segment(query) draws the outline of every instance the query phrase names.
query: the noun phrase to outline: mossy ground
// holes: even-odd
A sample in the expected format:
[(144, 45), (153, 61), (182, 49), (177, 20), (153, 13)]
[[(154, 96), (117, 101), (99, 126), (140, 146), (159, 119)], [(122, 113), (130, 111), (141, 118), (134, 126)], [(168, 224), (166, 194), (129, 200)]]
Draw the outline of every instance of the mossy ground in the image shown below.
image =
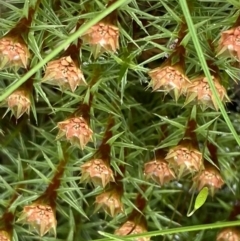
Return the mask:
[[(152, 235), (151, 240), (195, 240), (215, 240), (220, 229), (228, 226), (240, 224), (232, 221), (240, 214), (236, 204), (239, 200), (240, 120), (238, 101), (239, 63), (233, 57), (217, 56), (217, 47), (222, 31), (229, 29), (234, 25), (239, 16), (239, 2), (235, 0), (209, 1), (171, 0), (167, 1), (125, 0), (114, 1), (110, 8), (106, 8), (106, 2), (102, 0), (71, 1), (67, 0), (41, 0), (31, 23), (30, 31), (23, 37), (31, 53), (31, 58), (27, 69), (4, 69), (0, 71), (0, 99), (2, 104), (12, 92), (31, 79), (33, 83), (31, 93), (32, 103), (29, 117), (25, 114), (18, 120), (9, 112), (5, 115), (7, 109), (4, 104), (0, 110), (0, 134), (0, 215), (8, 211), (13, 214), (13, 226), (6, 224), (7, 219), (1, 218), (1, 228), (12, 231), (14, 241), (46, 240), (75, 240), (114, 240), (111, 236), (117, 228), (125, 222), (133, 210), (138, 210), (135, 201), (139, 194), (146, 200), (146, 205), (142, 212), (147, 222), (147, 229)], [(197, 192), (191, 191), (192, 179), (191, 175), (161, 186), (145, 178), (143, 170), (145, 163), (155, 158), (159, 149), (167, 150), (177, 145), (183, 137), (189, 119), (195, 119), (197, 124), (195, 131), (200, 151), (208, 162), (213, 163), (207, 148), (207, 142), (213, 143), (217, 148), (218, 167), (225, 184), (213, 197), (209, 196), (203, 206), (190, 217), (187, 217), (192, 195), (196, 198)], [(148, 87), (150, 80), (148, 72), (168, 60), (166, 56), (174, 52), (170, 45), (177, 39), (183, 22), (187, 25), (180, 45), (185, 48), (184, 56), (175, 56), (171, 59), (173, 64), (180, 61), (185, 68), (185, 74), (191, 80), (203, 74), (208, 77), (212, 74), (209, 62), (218, 69), (221, 84), (225, 87), (233, 104), (222, 104), (213, 88), (213, 95), (217, 100), (219, 111), (209, 108), (203, 109), (194, 102), (184, 106), (185, 96), (181, 96), (177, 102), (168, 94), (153, 91)], [(60, 57), (68, 45), (76, 42), (87, 29), (110, 13), (117, 8), (117, 25), (119, 29), (119, 48), (116, 53), (104, 53), (94, 60), (89, 45), (83, 44), (79, 50), (79, 56), (82, 70), (88, 85), (78, 87), (74, 93), (68, 90), (62, 92), (59, 88), (41, 83), (47, 62)], [(125, 210), (113, 218), (102, 212), (94, 212), (95, 196), (103, 192), (103, 188), (87, 184), (80, 183), (80, 165), (93, 158), (102, 141), (109, 122), (109, 117), (114, 118), (114, 125), (111, 129), (110, 148), (110, 165), (115, 175), (120, 175), (124, 191), (122, 199)], [(56, 202), (57, 234), (56, 238), (48, 234), (41, 238), (27, 226), (16, 222), (24, 206), (30, 204), (44, 193), (56, 172), (59, 163), (64, 157), (68, 160), (58, 188)], [(91, 98), (90, 115), (90, 126), (94, 133), (92, 142), (83, 150), (63, 140), (55, 140), (58, 132), (57, 123), (70, 117), (83, 104), (88, 105)], [(4, 36), (35, 5), (35, 1), (14, 0), (0, 0), (0, 36)], [(85, 23), (74, 33), (74, 27), (80, 22)], [(213, 87), (212, 80), (208, 78), (210, 87)], [(102, 236), (99, 231), (109, 233)]]

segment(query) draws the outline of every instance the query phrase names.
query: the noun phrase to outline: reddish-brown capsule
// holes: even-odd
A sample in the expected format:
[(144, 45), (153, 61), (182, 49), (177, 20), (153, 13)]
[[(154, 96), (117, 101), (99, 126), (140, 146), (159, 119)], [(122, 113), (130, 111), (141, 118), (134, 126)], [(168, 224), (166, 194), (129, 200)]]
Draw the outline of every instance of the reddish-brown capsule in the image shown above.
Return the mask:
[(0, 230), (0, 241), (10, 241), (11, 239), (9, 234), (7, 234), (9, 233), (3, 230)]
[(153, 180), (157, 183), (161, 185), (161, 186), (175, 179), (175, 175), (173, 171), (170, 168), (167, 163), (164, 159), (158, 159), (156, 160), (155, 160), (145, 163), (144, 168), (144, 173), (148, 179), (152, 179)]
[(207, 166), (206, 169), (203, 170), (199, 173), (193, 178), (194, 185), (196, 186), (198, 191), (199, 191), (204, 187), (208, 187), (212, 196), (214, 195), (214, 193), (224, 185), (224, 182), (219, 171), (213, 166)]
[(45, 75), (43, 78), (42, 82), (52, 85), (59, 86), (62, 90), (66, 90), (70, 89), (73, 93), (79, 85), (86, 85), (86, 83), (82, 72), (80, 69), (72, 59), (70, 56), (66, 56), (68, 57), (63, 57), (57, 60), (56, 60), (49, 62), (46, 68)]
[(119, 30), (117, 26), (110, 24), (107, 23), (102, 21), (96, 24), (89, 29), (82, 37), (83, 41), (88, 44), (92, 46), (92, 51), (95, 58), (99, 56), (102, 53), (106, 51), (112, 52), (116, 52), (116, 51), (119, 47)]
[(15, 91), (7, 98), (7, 103), (8, 107), (12, 112), (16, 118), (17, 119), (18, 119), (25, 113), (27, 113), (29, 116), (31, 104), (30, 97), (28, 91), (27, 91), (23, 89), (19, 89)]
[(81, 166), (81, 173), (82, 171), (81, 181), (91, 182), (96, 186), (100, 186), (104, 187), (110, 182), (114, 182), (114, 177), (112, 169), (110, 167), (104, 160), (100, 159), (92, 159)]
[(17, 69), (21, 67), (23, 68), (27, 68), (28, 62), (30, 57), (30, 53), (26, 45), (22, 39), (20, 38), (16, 38), (8, 36), (6, 36), (0, 39), (0, 69), (7, 68), (12, 68), (12, 67)]
[(121, 201), (121, 194), (119, 191), (118, 193), (116, 189), (113, 189), (113, 190), (102, 193), (100, 195), (96, 196), (95, 204), (96, 206), (96, 211), (97, 211), (101, 208), (108, 214), (113, 217), (117, 215), (118, 213), (123, 212), (123, 205)]
[(236, 57), (237, 60), (240, 61), (240, 26), (237, 26), (221, 33), (221, 37), (219, 42), (218, 51), (219, 51), (218, 54), (219, 55), (226, 53), (230, 54), (231, 56)]
[(35, 231), (41, 236), (44, 236), (47, 232), (52, 231), (56, 237), (56, 227), (57, 223), (55, 215), (55, 211), (53, 210), (51, 206), (37, 203), (33, 203), (32, 205), (25, 206), (18, 220), (18, 222), (22, 222), (29, 225)]
[(164, 66), (166, 67), (159, 67), (154, 69), (149, 72), (149, 76), (151, 77), (151, 81), (149, 85), (151, 87), (152, 87), (153, 91), (163, 91), (163, 92), (172, 94), (176, 101), (178, 100), (179, 96), (185, 93), (187, 85), (190, 83), (189, 79), (181, 72), (180, 68), (176, 67), (168, 66)]
[(78, 146), (82, 149), (84, 149), (87, 143), (92, 140), (92, 136), (93, 132), (90, 128), (87, 123), (83, 117), (74, 117), (58, 123), (57, 125), (59, 129), (59, 134), (58, 132), (57, 138), (63, 138), (61, 137), (65, 136), (65, 138), (71, 142), (71, 144)]
[[(220, 108), (219, 107), (215, 98), (211, 90), (206, 77), (201, 77), (194, 79), (188, 86), (186, 94), (186, 98), (185, 105), (193, 101), (197, 102), (204, 110), (208, 107), (218, 110)], [(219, 97), (222, 102), (225, 102), (230, 101), (227, 95), (226, 89), (219, 83), (218, 79), (212, 76), (212, 79), (216, 89)]]
[(190, 144), (182, 144), (170, 149), (165, 159), (169, 164), (170, 167), (173, 168), (178, 175), (178, 177), (191, 173), (199, 172), (202, 168), (202, 154), (189, 143)]
[[(126, 222), (119, 228), (115, 231), (115, 235), (124, 236), (136, 234), (139, 234), (147, 232), (147, 230), (144, 224), (134, 222), (134, 221), (129, 220)], [(140, 241), (150, 241), (150, 238), (148, 237), (142, 237), (140, 238), (136, 238), (133, 240)]]
[(226, 228), (222, 230), (218, 233), (216, 240), (217, 241), (240, 241), (240, 231), (235, 228)]

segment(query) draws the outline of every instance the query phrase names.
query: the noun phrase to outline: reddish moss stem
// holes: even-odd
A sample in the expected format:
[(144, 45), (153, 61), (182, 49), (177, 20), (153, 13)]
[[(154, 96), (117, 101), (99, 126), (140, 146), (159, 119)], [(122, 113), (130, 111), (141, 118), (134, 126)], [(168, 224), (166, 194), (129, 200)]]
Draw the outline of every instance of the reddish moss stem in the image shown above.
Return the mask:
[[(21, 190), (25, 185), (23, 184), (21, 184), (17, 186), (13, 195), (10, 200), (5, 212), (3, 214), (0, 220), (0, 228), (4, 230), (10, 234), (11, 236), (13, 229), (13, 224), (15, 216), (15, 211), (11, 211), (10, 209), (15, 200), (19, 197), (20, 193), (19, 195), (20, 188)], [(23, 180), (26, 180), (28, 175), (27, 174), (28, 165), (27, 167), (26, 164), (22, 164), (24, 165), (23, 178)]]
[(5, 231), (11, 235), (12, 235), (13, 227), (14, 217), (15, 217), (14, 213), (10, 212), (5, 212), (2, 218), (3, 225), (4, 226), (0, 228), (4, 230), (5, 230)]
[(59, 188), (61, 183), (61, 179), (64, 173), (67, 162), (67, 158), (65, 157), (59, 164), (55, 174), (51, 181), (51, 182), (46, 190), (36, 201), (42, 201), (47, 203), (53, 208), (55, 208), (56, 204), (57, 195), (57, 191)]
[(233, 26), (233, 27), (237, 27), (240, 26), (240, 15), (239, 15), (236, 21)]
[(156, 159), (164, 159), (166, 157), (167, 151), (166, 151), (162, 149), (158, 149), (155, 153)]
[(109, 119), (107, 128), (106, 129), (102, 142), (101, 146), (100, 147), (103, 145), (105, 145), (107, 142), (112, 136), (112, 130), (111, 130), (114, 126), (115, 122), (113, 117), (111, 116)]
[(218, 77), (219, 75), (220, 70), (219, 69), (217, 65), (216, 64), (216, 60), (214, 58), (216, 54), (215, 51), (215, 47), (212, 40), (210, 39), (209, 38), (208, 43), (210, 48), (213, 56), (212, 55), (212, 59), (207, 59), (206, 61), (210, 71), (211, 75), (212, 75), (219, 79)]
[[(104, 21), (111, 24), (116, 25), (117, 23), (118, 15), (117, 10), (114, 10), (114, 11), (109, 14), (109, 15), (105, 17), (103, 21)], [(117, 1), (115, 0), (109, 0), (107, 6), (108, 7), (109, 7)]]
[(55, 12), (61, 9), (61, 1), (59, 0), (53, 0), (52, 7), (53, 11)]
[[(130, 215), (128, 219), (129, 220), (131, 220), (146, 227), (147, 227), (146, 219), (145, 218), (142, 213), (141, 213), (134, 209)], [(135, 201), (135, 204), (138, 209), (142, 212), (143, 212), (146, 206), (146, 199), (141, 195), (143, 194), (139, 193)], [(141, 188), (144, 193), (146, 190), (146, 186), (142, 186)]]
[(139, 194), (136, 200), (136, 204), (139, 210), (142, 211), (143, 211), (146, 205), (146, 201), (145, 198), (143, 198), (141, 194)]
[[(69, 46), (66, 50), (64, 54), (64, 56), (71, 56), (72, 60), (74, 61), (77, 66), (79, 66), (80, 65), (79, 52), (81, 48), (82, 44), (82, 39), (80, 38), (79, 37), (76, 44), (74, 43)], [(77, 22), (76, 26), (76, 30), (74, 31), (77, 31), (82, 25), (84, 21), (81, 19)]]
[(108, 163), (110, 162), (110, 158), (111, 146), (107, 143), (108, 141), (112, 136), (112, 130), (111, 130), (115, 123), (114, 118), (111, 116), (109, 119), (107, 128), (106, 129), (101, 145), (100, 145), (96, 154), (97, 155), (101, 156), (99, 157), (101, 158)]
[(27, 35), (29, 32), (35, 13), (37, 10), (41, 2), (41, 0), (38, 0), (35, 5), (34, 7), (29, 8), (28, 15), (28, 17), (24, 17), (21, 19), (19, 21), (14, 28), (9, 31), (8, 35), (12, 36), (16, 36), (20, 35), (25, 34)]
[[(115, 182), (111, 182), (110, 185), (110, 189), (113, 189), (117, 191), (117, 194), (118, 192), (120, 196), (122, 196), (124, 191), (124, 190), (122, 182), (123, 177), (118, 173), (114, 176), (114, 178)], [(125, 172), (125, 168), (124, 166), (120, 166), (119, 168), (124, 175)]]
[[(143, 211), (146, 205), (146, 199), (143, 197), (141, 193), (139, 193), (135, 201), (136, 207), (141, 211)], [(142, 187), (141, 185), (141, 189), (144, 193), (146, 191), (147, 187), (143, 185)]]
[(184, 18), (180, 27), (180, 29), (178, 33), (178, 37), (177, 38), (178, 42), (177, 42), (173, 52), (168, 58), (166, 61), (166, 64), (168, 64), (172, 65), (172, 61), (174, 58), (178, 58), (177, 64), (180, 68), (184, 69), (185, 67), (185, 53), (186, 51), (183, 45), (181, 45), (181, 43), (186, 34), (187, 29), (187, 23), (186, 25), (185, 20)]
[(214, 164), (216, 164), (218, 166), (219, 164), (217, 154), (217, 148), (214, 144), (210, 143), (208, 143), (207, 146), (209, 150), (211, 158)]
[(233, 221), (236, 220), (238, 215), (240, 215), (240, 202), (239, 200), (235, 202), (233, 206), (232, 212), (231, 212), (229, 217), (228, 219), (229, 221)]
[(90, 112), (93, 99), (93, 97), (92, 93), (90, 93), (89, 100), (89, 102), (87, 103), (80, 104), (79, 108), (73, 113), (73, 117), (75, 115), (80, 115), (85, 119), (88, 124), (89, 124), (90, 120)]
[[(26, 89), (29, 94), (33, 92), (33, 88), (34, 78), (35, 74), (34, 76), (31, 76), (25, 83), (21, 85), (21, 88)], [(27, 74), (27, 71), (26, 72)]]
[(188, 121), (186, 130), (184, 136), (183, 140), (179, 142), (181, 142), (185, 141), (184, 139), (190, 139), (190, 141), (194, 147), (197, 147), (198, 145), (197, 137), (195, 131), (195, 130), (197, 126), (197, 125), (196, 121), (192, 119)]
[[(78, 108), (73, 114), (74, 115), (81, 115), (87, 122), (89, 125), (90, 119), (90, 113), (91, 107), (93, 100), (93, 95), (91, 92), (90, 94), (88, 103), (81, 103)], [(98, 80), (100, 75), (100, 71), (98, 67), (96, 67), (94, 71), (94, 72), (93, 76), (89, 84), (90, 87), (94, 85)]]
[(79, 49), (80, 51), (82, 41), (80, 39), (77, 44), (78, 45), (74, 44), (70, 45), (66, 50), (64, 53), (64, 56), (69, 56), (69, 54), (72, 58), (73, 59), (79, 59)]

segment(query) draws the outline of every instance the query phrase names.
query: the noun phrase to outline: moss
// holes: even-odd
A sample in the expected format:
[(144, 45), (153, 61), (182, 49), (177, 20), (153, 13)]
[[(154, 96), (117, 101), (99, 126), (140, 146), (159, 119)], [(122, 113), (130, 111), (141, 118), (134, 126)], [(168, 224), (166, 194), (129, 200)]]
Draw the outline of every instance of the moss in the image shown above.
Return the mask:
[[(239, 182), (240, 140), (238, 96), (239, 63), (237, 48), (233, 49), (226, 40), (233, 40), (226, 31), (239, 26), (239, 1), (176, 1), (116, 0), (76, 1), (64, 0), (0, 1), (0, 189), (0, 231), (0, 235), (8, 234), (14, 241), (39, 239), (39, 235), (44, 235), (41, 240), (75, 241), (84, 240), (112, 241), (115, 231), (128, 221), (135, 224), (135, 228), (124, 234), (134, 234), (138, 239), (146, 237), (141, 232), (147, 231), (152, 240), (215, 240), (220, 229), (240, 225), (236, 221), (239, 214)], [(180, 143), (192, 142), (199, 152), (204, 166), (218, 175), (224, 186), (216, 185), (213, 193), (209, 183), (198, 179), (198, 186), (194, 181), (201, 176), (200, 170), (181, 175), (172, 157), (169, 171), (175, 179), (166, 183), (158, 175), (155, 162), (161, 153), (161, 161), (167, 166), (166, 154)], [(57, 222), (55, 238), (55, 220), (48, 228), (46, 220), (42, 231), (37, 221), (28, 221), (22, 210), (36, 204), (50, 206)], [(44, 78), (49, 62), (58, 60), (69, 55), (81, 73), (86, 84), (75, 84), (74, 74), (70, 64), (67, 70), (62, 62), (61, 73), (52, 67), (47, 73), (51, 85), (45, 83)], [(162, 81), (153, 69), (160, 70), (166, 66), (177, 67), (188, 80), (177, 94), (173, 83), (165, 76)], [(112, 175), (105, 180), (107, 174), (98, 176), (96, 169), (91, 168), (91, 176), (82, 176), (83, 165), (97, 159), (103, 160)], [(9, 103), (9, 96), (20, 89), (27, 93), (31, 106), (24, 112), (18, 98), (14, 98), (14, 110)], [(189, 217), (187, 216), (193, 209), (196, 198), (203, 184), (209, 187), (209, 196), (203, 205)], [(105, 203), (96, 204), (96, 197), (112, 192), (117, 195), (118, 207)], [(3, 40), (9, 36), (27, 47), (24, 54), (21, 48), (14, 52)], [(59, 124), (72, 118), (84, 119), (82, 129), (75, 123), (59, 131)], [(204, 78), (204, 86), (199, 95), (195, 81)], [(84, 140), (81, 132), (87, 126), (93, 131)], [(188, 123), (196, 123), (187, 135)], [(146, 176), (143, 168), (149, 164)], [(91, 180), (93, 173), (98, 182)], [(227, 93), (234, 106), (228, 100)]]

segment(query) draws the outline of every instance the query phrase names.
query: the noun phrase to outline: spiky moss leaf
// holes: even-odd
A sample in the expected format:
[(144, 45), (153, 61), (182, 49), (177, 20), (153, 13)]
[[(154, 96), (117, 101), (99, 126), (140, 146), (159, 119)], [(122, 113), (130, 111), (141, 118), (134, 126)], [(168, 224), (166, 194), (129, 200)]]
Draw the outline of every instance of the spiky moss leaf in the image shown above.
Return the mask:
[(191, 34), (196, 51), (199, 59), (203, 68), (203, 70), (207, 78), (215, 99), (228, 126), (230, 130), (235, 138), (236, 142), (240, 145), (240, 139), (230, 120), (222, 103), (219, 97), (215, 87), (208, 67), (201, 47), (199, 42), (197, 33), (193, 23), (192, 18), (190, 14), (186, 0), (181, 0), (180, 3), (188, 25), (190, 34)]
[[(62, 184), (58, 190), (57, 213), (59, 221), (58, 240), (76, 239), (91, 240), (99, 238), (98, 230), (111, 233), (136, 208), (135, 199), (142, 185), (149, 187), (144, 195), (149, 201), (144, 213), (148, 223), (148, 230), (154, 230), (165, 229), (181, 226), (189, 228), (188, 225), (204, 223), (207, 217), (213, 222), (226, 219), (231, 210), (222, 207), (224, 202), (230, 207), (239, 191), (238, 185), (239, 167), (238, 152), (239, 148), (220, 113), (210, 110), (192, 109), (192, 105), (182, 108), (184, 97), (176, 104), (171, 98), (160, 93), (151, 93), (151, 90), (146, 88), (148, 81), (146, 74), (152, 65), (160, 66), (166, 53), (171, 54), (173, 50), (169, 49), (169, 44), (178, 36), (179, 22), (175, 21), (176, 16), (181, 19), (182, 13), (180, 5), (172, 0), (165, 3), (177, 15), (173, 18), (160, 1), (134, 1), (120, 8), (118, 23), (121, 35), (121, 48), (117, 54), (104, 54), (94, 63), (90, 56), (90, 47), (82, 46), (81, 58), (88, 83), (91, 81), (94, 69), (100, 66), (99, 79), (91, 88), (78, 88), (74, 94), (68, 91), (62, 93), (57, 89), (42, 85), (40, 89), (36, 87), (41, 80), (44, 68), (36, 72), (34, 85), (36, 110), (38, 121), (37, 126), (31, 113), (29, 120), (17, 122), (7, 114), (0, 122), (4, 135), (0, 140), (0, 174), (12, 188), (25, 183), (25, 187), (17, 190), (20, 196), (13, 205), (17, 210), (16, 217), (23, 206), (37, 198), (46, 188), (46, 182), (30, 168), (26, 171), (29, 176), (26, 181), (21, 178), (26, 166), (32, 166), (50, 180), (58, 161), (55, 124), (70, 116), (83, 101), (88, 102), (90, 93), (96, 97), (91, 108), (91, 127), (94, 127), (94, 143), (82, 151), (72, 147), (67, 150), (70, 162), (62, 178)], [(191, 218), (186, 217), (185, 209), (189, 202), (189, 189), (191, 178), (183, 179), (169, 184), (161, 188), (143, 179), (143, 165), (154, 157), (159, 149), (176, 145), (184, 134), (185, 128), (179, 128), (153, 114), (168, 116), (168, 119), (184, 127), (189, 116), (195, 116), (199, 128), (197, 132), (200, 150), (204, 153), (207, 161), (211, 162), (205, 147), (206, 140), (216, 144), (218, 148), (219, 167), (222, 173), (226, 173), (226, 178), (232, 177), (232, 182), (216, 195), (222, 202), (209, 199), (201, 209), (201, 215), (195, 215)], [(124, 203), (126, 207), (126, 214), (110, 219), (101, 214), (92, 214), (91, 210), (95, 195), (99, 194), (102, 190), (79, 184), (80, 175), (79, 166), (92, 158), (102, 139), (109, 111), (114, 114), (117, 122), (113, 129), (115, 139), (111, 144), (111, 166), (114, 172), (121, 174), (125, 192)], [(87, 14), (79, 14), (83, 5), (73, 1), (61, 0), (61, 10), (54, 9), (53, 2), (44, 0), (32, 25), (29, 46), (35, 55), (30, 62), (32, 67), (56, 47), (66, 40), (79, 19), (91, 19), (99, 9), (104, 9), (103, 1), (90, 1), (90, 8)], [(228, 29), (236, 20), (238, 13), (231, 4), (225, 1), (207, 3), (197, 1), (195, 10), (190, 13), (199, 32), (199, 39), (207, 60), (212, 60), (213, 56), (206, 41), (208, 37), (213, 38), (213, 42), (217, 43), (220, 31)], [(190, 34), (187, 30), (187, 34), (181, 43), (186, 44), (186, 72), (192, 78), (197, 77), (201, 69)], [(8, 8), (8, 13), (1, 12), (0, 31), (3, 36), (21, 17), (23, 1), (19, 0), (19, 9), (15, 12)], [(220, 69), (224, 84), (231, 89), (232, 82), (229, 78), (237, 78), (238, 69), (232, 66), (233, 60), (217, 59), (216, 63)], [(0, 73), (0, 93), (3, 93), (8, 86), (25, 73), (11, 73), (7, 70)], [(33, 240), (31, 234), (25, 226), (14, 225), (14, 240)], [(192, 240), (196, 239), (197, 234), (186, 229), (186, 234), (167, 234), (166, 239)], [(6, 207), (11, 196), (11, 190), (4, 192), (5, 185), (1, 183), (1, 212)], [(127, 64), (127, 73), (124, 77), (124, 85), (121, 92), (121, 78), (118, 79), (120, 68)], [(238, 115), (228, 112), (234, 127), (239, 132)], [(213, 240), (217, 230), (207, 230), (202, 237), (207, 240)], [(167, 124), (167, 137), (163, 140), (160, 128)], [(136, 146), (130, 149), (120, 143), (132, 143)], [(126, 175), (118, 166), (125, 165)], [(56, 240), (46, 236), (43, 240)], [(3, 2), (12, 6), (13, 1)], [(76, 223), (76, 231), (73, 235), (73, 227)], [(43, 32), (44, 28), (49, 26), (49, 30)], [(219, 115), (215, 123), (211, 121)], [(201, 25), (206, 22), (207, 29)], [(146, 58), (141, 56), (150, 53)], [(154, 241), (160, 237), (152, 237)], [(0, 111), (5, 112), (4, 106)], [(216, 215), (209, 215), (212, 211)], [(76, 207), (81, 206), (83, 211)], [(134, 32), (136, 26), (140, 27)]]
[(123, 4), (129, 2), (129, 0), (119, 0), (103, 11), (98, 15), (87, 23), (85, 24), (69, 37), (60, 45), (57, 47), (41, 61), (37, 64), (30, 70), (21, 78), (14, 85), (10, 86), (9, 87), (0, 97), (0, 102), (4, 100), (6, 97), (20, 86), (34, 74), (38, 70), (46, 64), (61, 51), (67, 46), (89, 29), (89, 28), (95, 24), (110, 13)]

